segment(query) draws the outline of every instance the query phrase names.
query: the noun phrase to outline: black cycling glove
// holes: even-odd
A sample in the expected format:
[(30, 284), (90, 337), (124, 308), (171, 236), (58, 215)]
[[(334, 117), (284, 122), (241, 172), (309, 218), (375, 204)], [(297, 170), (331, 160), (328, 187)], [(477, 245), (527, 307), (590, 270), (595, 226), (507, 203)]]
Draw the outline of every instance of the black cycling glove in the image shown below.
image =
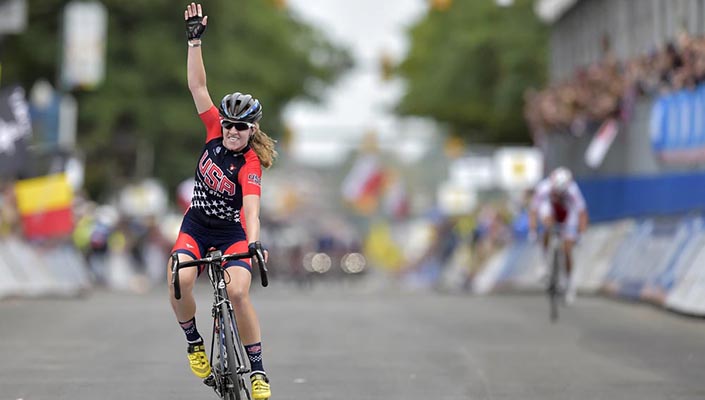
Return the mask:
[(262, 255), (263, 253), (264, 255), (264, 250), (261, 244), (261, 242), (257, 241), (255, 242), (249, 243), (248, 247), (248, 251), (251, 257), (252, 256), (256, 256), (258, 249)]
[(186, 20), (187, 36), (188, 40), (200, 39), (206, 29), (206, 25), (202, 24), (203, 18), (202, 16), (194, 16), (190, 17)]

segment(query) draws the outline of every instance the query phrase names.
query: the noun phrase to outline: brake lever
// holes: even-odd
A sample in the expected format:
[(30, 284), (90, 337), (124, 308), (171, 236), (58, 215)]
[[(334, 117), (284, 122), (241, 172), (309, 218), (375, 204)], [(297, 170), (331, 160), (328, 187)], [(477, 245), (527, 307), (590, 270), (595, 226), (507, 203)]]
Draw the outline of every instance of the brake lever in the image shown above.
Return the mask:
[(268, 270), (266, 266), (266, 264), (264, 260), (264, 256), (261, 249), (258, 248), (256, 251), (256, 256), (257, 262), (262, 273), (260, 274), (261, 276), (262, 286), (267, 288), (268, 284), (268, 279), (267, 274)]

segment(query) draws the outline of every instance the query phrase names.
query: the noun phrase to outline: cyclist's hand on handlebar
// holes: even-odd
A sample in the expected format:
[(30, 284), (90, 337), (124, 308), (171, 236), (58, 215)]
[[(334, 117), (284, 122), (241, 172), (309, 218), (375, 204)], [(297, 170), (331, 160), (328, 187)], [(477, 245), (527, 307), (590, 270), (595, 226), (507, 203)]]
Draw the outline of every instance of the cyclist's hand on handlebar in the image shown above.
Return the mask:
[(257, 241), (249, 243), (248, 248), (249, 255), (255, 257), (258, 249), (261, 252), (263, 249), (261, 243), (262, 242)]
[(257, 258), (258, 251), (260, 252), (259, 253), (262, 257), (265, 263), (268, 261), (268, 251), (262, 247), (261, 242), (257, 241), (253, 242), (248, 245), (248, 251), (251, 257)]
[(248, 252), (250, 256), (253, 263), (257, 261), (260, 271), (261, 275), (262, 285), (264, 287), (268, 286), (267, 269), (266, 263), (267, 257), (268, 252), (264, 249), (259, 241), (255, 241), (248, 245)]

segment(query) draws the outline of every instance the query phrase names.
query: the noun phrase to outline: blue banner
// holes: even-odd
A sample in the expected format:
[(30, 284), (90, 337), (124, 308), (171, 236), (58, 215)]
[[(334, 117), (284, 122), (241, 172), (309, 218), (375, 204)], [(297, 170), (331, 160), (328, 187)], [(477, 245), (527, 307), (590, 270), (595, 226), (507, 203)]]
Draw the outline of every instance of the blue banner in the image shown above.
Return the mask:
[(647, 217), (659, 215), (681, 214), (696, 211), (705, 211), (705, 171), (696, 171), (648, 176), (619, 176), (582, 179), (578, 179), (578, 184), (585, 198), (590, 216), (590, 222), (601, 222), (633, 217)]
[(656, 98), (652, 105), (650, 124), (650, 132), (653, 151), (662, 161), (676, 163), (689, 163), (701, 161), (705, 161), (705, 84), (699, 86), (694, 90), (683, 90), (662, 95)]

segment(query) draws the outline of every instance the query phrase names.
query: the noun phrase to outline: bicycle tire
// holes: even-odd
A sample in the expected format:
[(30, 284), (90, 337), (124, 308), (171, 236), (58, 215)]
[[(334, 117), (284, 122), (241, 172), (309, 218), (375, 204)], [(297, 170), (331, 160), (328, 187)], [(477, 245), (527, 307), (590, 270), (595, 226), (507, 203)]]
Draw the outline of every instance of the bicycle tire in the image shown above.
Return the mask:
[(551, 322), (556, 322), (559, 317), (559, 286), (560, 262), (559, 258), (561, 255), (559, 249), (555, 249), (553, 253), (551, 268), (551, 273), (549, 287), (550, 315)]
[(244, 388), (242, 387), (242, 383), (236, 369), (232, 367), (237, 367), (237, 360), (235, 352), (235, 340), (232, 327), (233, 321), (230, 310), (227, 304), (223, 303), (220, 310), (223, 324), (220, 328), (224, 333), (226, 356), (227, 354), (227, 369), (233, 382), (233, 391), (231, 392), (224, 390), (224, 398), (227, 400), (241, 400), (241, 393)]

